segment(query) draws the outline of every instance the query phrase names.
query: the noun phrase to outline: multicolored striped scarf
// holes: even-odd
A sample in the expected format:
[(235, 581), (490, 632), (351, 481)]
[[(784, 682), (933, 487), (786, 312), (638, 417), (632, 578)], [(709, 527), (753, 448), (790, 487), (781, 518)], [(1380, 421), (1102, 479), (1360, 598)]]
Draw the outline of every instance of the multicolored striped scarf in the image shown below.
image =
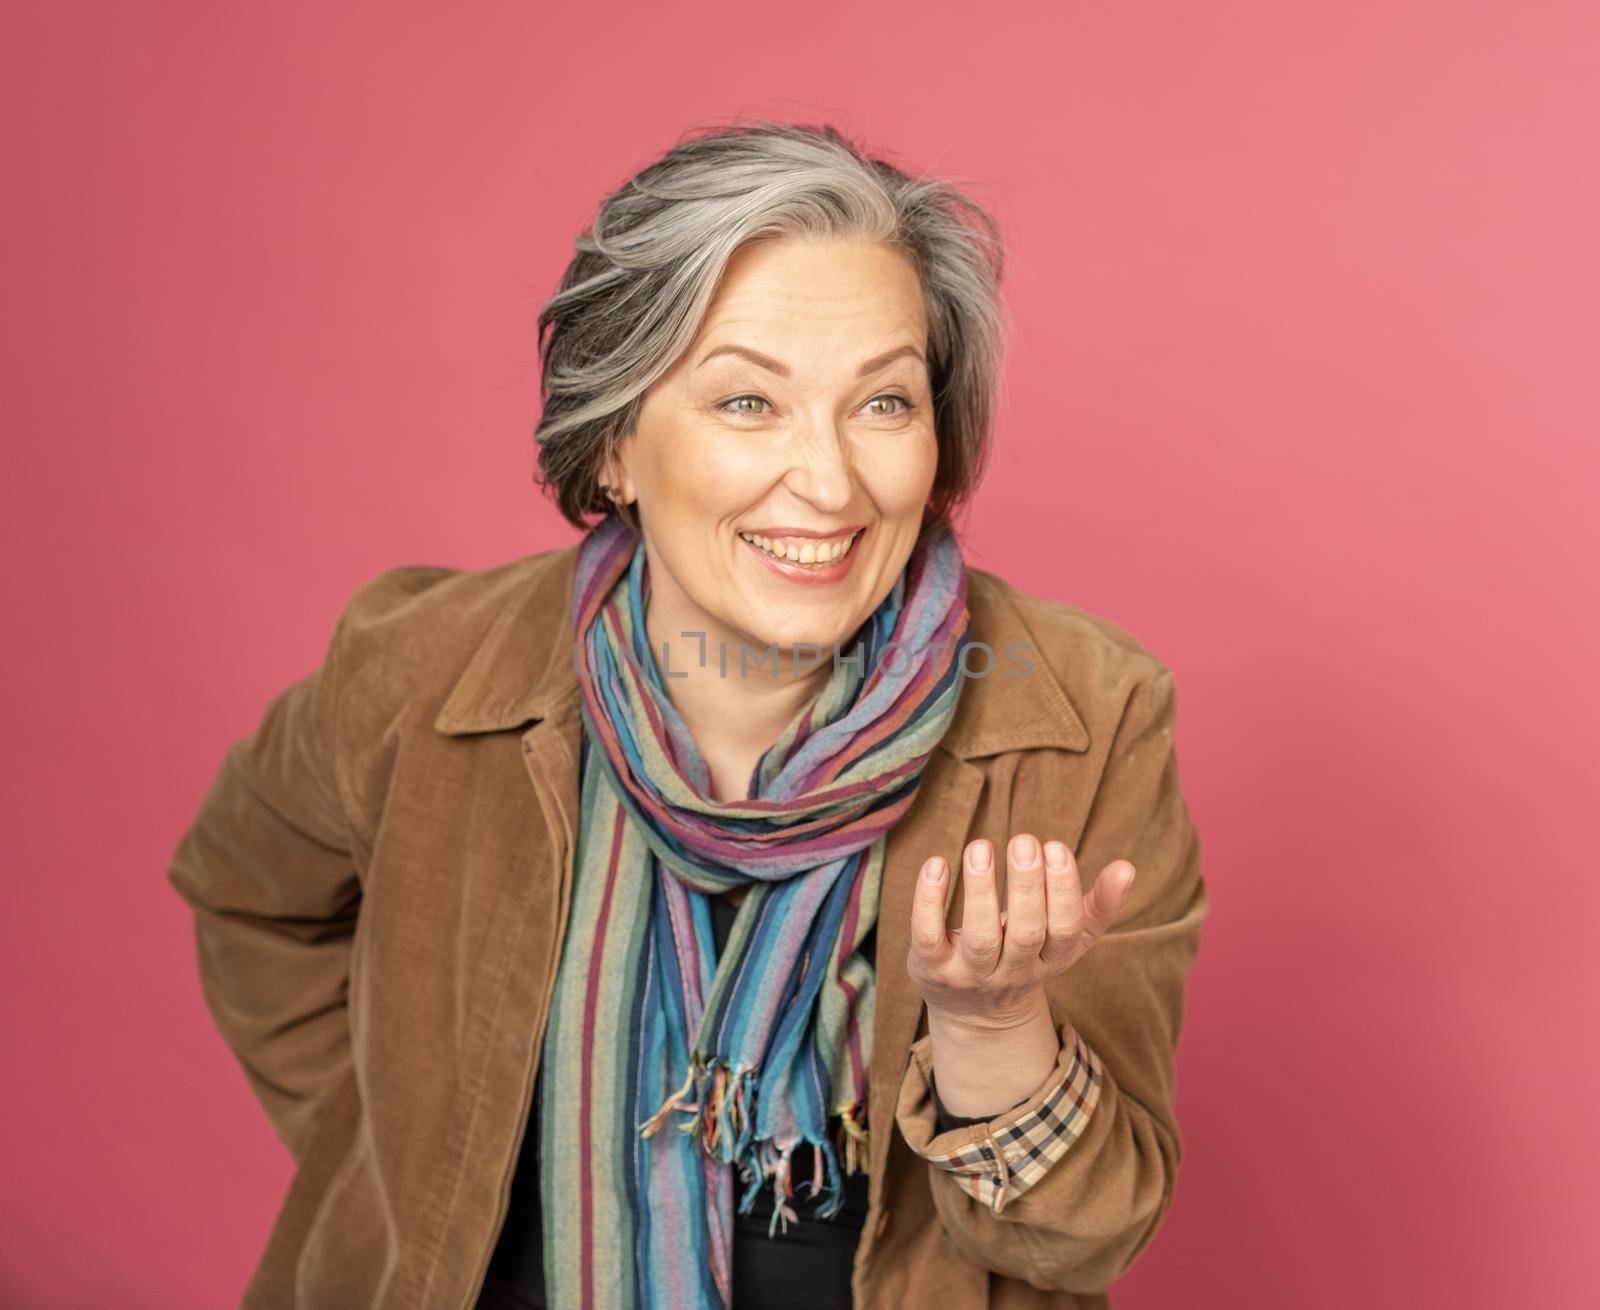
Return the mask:
[[(867, 1099), (875, 968), (858, 949), (876, 921), (886, 833), (911, 805), (925, 763), (952, 719), (960, 689), (960, 653), (967, 641), (966, 572), (959, 546), (947, 531), (921, 540), (891, 591), (842, 652), (824, 654), (833, 671), (757, 764), (745, 800), (716, 802), (707, 765), (672, 703), (645, 629), (649, 578), (643, 541), (612, 517), (580, 543), (572, 606), (584, 725), (579, 830), (568, 921), (542, 1055), (541, 1149), (545, 1279), (551, 1306), (727, 1308), (731, 1303), (735, 1171), (744, 1184), (738, 1210), (746, 1214), (764, 1186), (773, 1189), (773, 1225), (794, 1221), (796, 1148), (811, 1146), (811, 1177), (799, 1184), (830, 1218), (843, 1200), (841, 1170), (867, 1172)], [(709, 897), (748, 884), (720, 959), (713, 936)]]

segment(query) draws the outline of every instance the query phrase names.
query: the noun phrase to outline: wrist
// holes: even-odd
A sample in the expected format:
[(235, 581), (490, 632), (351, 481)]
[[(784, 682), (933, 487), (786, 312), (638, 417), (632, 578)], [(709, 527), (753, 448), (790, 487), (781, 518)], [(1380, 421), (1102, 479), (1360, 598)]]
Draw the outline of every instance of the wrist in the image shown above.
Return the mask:
[(998, 1116), (1029, 1098), (1043, 1085), (1057, 1065), (1062, 1044), (1052, 1012), (1041, 987), (1038, 1001), (1012, 1015), (986, 1022), (929, 1011), (930, 1054), (941, 1104), (952, 1115), (969, 1118)]
[(1042, 985), (1025, 998), (1004, 1008), (993, 1008), (981, 1013), (948, 1011), (933, 1005), (926, 1006), (929, 1032), (937, 1031), (952, 1041), (976, 1041), (988, 1043), (1016, 1032), (1036, 1031), (1041, 1023), (1053, 1028), (1054, 1022), (1047, 993)]

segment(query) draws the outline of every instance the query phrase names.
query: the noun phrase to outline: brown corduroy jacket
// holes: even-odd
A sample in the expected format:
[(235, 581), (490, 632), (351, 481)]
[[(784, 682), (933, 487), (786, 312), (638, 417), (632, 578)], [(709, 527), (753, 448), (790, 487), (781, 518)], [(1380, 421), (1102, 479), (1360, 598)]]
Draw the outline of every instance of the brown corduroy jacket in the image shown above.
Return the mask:
[[(168, 878), (195, 914), (200, 980), (209, 1009), (298, 1167), (242, 1305), (307, 1310), (467, 1310), (474, 1303), (503, 1219), (531, 1097), (570, 894), (581, 724), (568, 618), (575, 545), (476, 570), (402, 565), (359, 587), (344, 607), (321, 666), (271, 700), (256, 731), (233, 745), (173, 859)], [(955, 716), (908, 812), (890, 833), (881, 892), (869, 1087), (870, 1209), (854, 1260), (853, 1304), (871, 1310), (1108, 1306), (1105, 1291), (1150, 1243), (1171, 1205), (1182, 1148), (1174, 1107), (1174, 1053), (1208, 896), (1173, 752), (1173, 675), (1116, 624), (1064, 604), (1028, 597), (988, 571), (969, 570), (970, 635), (996, 653), (992, 672), (966, 679)], [(919, 1153), (983, 1138), (982, 1124), (936, 1134), (924, 1006), (906, 971), (913, 879), (928, 854), (958, 859), (965, 841), (1024, 831), (1072, 845), (1086, 881), (1119, 856), (1137, 865), (1130, 906), (1112, 932), (1047, 987), (1057, 1020), (1069, 1019), (1103, 1065), (1102, 1092), (1082, 1134), (1041, 1179), (995, 1214)], [(959, 924), (959, 872), (949, 917)], [(1031, 674), (1007, 656), (1022, 646)]]

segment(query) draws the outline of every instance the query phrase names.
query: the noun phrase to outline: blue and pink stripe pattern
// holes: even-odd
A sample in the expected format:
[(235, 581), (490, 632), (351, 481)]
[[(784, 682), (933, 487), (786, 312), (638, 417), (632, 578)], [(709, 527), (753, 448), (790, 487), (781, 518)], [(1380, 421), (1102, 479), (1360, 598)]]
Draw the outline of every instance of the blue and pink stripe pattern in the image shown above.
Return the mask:
[[(833, 664), (824, 685), (761, 758), (742, 801), (713, 800), (709, 770), (671, 700), (646, 634), (649, 575), (644, 543), (615, 517), (593, 530), (580, 545), (572, 611), (584, 722), (579, 828), (569, 915), (545, 1041), (541, 1139), (545, 1275), (551, 1303), (565, 1307), (730, 1307), (734, 1206), (746, 1211), (764, 1186), (773, 1189), (773, 1225), (799, 1220), (791, 1201), (804, 1192), (828, 1218), (842, 1202), (842, 1171), (866, 1172), (874, 967), (858, 950), (877, 917), (886, 834), (910, 806), (925, 764), (953, 717), (961, 687), (960, 654), (968, 639), (965, 564), (948, 530), (921, 540), (894, 586)], [(721, 958), (715, 948), (708, 897), (749, 884)], [(808, 1175), (796, 1178), (802, 1144), (811, 1147)]]

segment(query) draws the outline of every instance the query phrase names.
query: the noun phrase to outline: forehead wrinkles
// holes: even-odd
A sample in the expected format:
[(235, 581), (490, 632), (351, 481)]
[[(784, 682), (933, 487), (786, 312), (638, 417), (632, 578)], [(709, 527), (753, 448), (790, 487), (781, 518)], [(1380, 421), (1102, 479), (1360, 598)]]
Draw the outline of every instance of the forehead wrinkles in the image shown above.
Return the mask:
[(747, 346), (797, 368), (808, 352), (832, 365), (841, 350), (857, 352), (841, 362), (853, 369), (861, 362), (905, 341), (926, 346), (926, 308), (918, 279), (886, 272), (839, 279), (820, 286), (807, 285), (803, 269), (762, 269), (724, 286), (712, 303), (694, 347), (695, 359), (713, 345), (736, 344)]

